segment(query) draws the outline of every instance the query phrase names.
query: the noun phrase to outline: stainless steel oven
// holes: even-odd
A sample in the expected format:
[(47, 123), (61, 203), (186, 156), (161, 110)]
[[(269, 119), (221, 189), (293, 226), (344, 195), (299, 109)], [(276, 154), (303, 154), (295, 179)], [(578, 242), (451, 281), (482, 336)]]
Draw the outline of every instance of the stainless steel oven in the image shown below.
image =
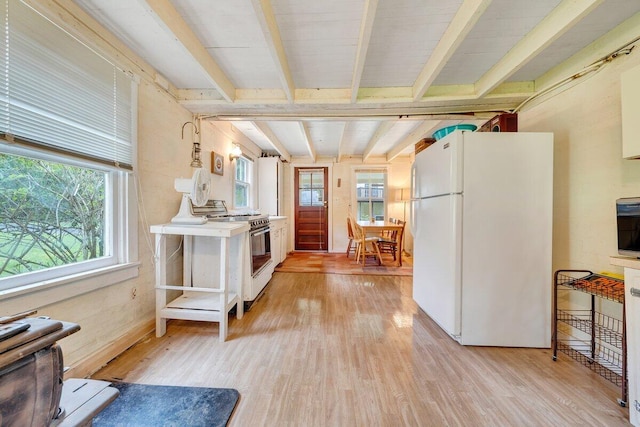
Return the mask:
[(248, 256), (247, 262), (250, 265), (245, 265), (245, 271), (241, 273), (248, 279), (243, 285), (243, 298), (245, 302), (245, 309), (249, 309), (251, 303), (256, 300), (271, 278), (273, 267), (271, 248), (270, 225), (268, 216), (251, 213), (229, 213), (223, 200), (210, 200), (202, 207), (190, 206), (194, 215), (207, 216), (210, 221), (233, 222), (246, 222), (249, 226), (249, 243), (244, 256)]
[(249, 233), (250, 237), (251, 267), (251, 272), (253, 278), (271, 261), (271, 248), (270, 229), (269, 218), (260, 218), (249, 221), (250, 229)]

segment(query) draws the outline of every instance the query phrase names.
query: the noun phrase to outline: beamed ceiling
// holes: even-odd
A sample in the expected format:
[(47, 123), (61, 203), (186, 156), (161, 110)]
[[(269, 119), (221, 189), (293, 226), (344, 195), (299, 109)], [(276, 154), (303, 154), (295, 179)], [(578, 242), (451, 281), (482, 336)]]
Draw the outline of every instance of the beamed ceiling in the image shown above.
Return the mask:
[(173, 94), (186, 109), (209, 120), (227, 120), (265, 152), (279, 154), (284, 158), (333, 159), (356, 157), (368, 161), (390, 160), (412, 152), (414, 143), (443, 127), (459, 123), (482, 124), (497, 113), (524, 109), (558, 83), (588, 67), (586, 75), (608, 61), (597, 62), (615, 52), (627, 53), (640, 33), (640, 0), (150, 0), (73, 0), (155, 70), (156, 82)]

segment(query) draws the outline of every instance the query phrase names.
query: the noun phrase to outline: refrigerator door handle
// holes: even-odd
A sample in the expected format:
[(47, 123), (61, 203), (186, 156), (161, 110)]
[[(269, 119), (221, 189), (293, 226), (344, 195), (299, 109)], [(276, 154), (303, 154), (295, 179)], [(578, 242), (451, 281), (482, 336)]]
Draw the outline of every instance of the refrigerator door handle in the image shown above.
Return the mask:
[(417, 227), (415, 220), (415, 210), (414, 205), (417, 201), (416, 194), (416, 166), (415, 162), (411, 165), (410, 178), (410, 202), (409, 223), (409, 227), (412, 235), (415, 236)]

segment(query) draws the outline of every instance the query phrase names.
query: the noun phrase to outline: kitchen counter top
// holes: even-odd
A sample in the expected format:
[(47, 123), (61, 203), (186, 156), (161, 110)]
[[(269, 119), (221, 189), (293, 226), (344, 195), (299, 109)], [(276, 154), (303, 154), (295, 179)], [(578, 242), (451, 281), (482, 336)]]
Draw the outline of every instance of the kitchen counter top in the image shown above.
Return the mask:
[(631, 257), (619, 256), (610, 256), (610, 263), (613, 265), (630, 268), (639, 269), (640, 271), (640, 259)]
[(160, 234), (171, 234), (197, 236), (224, 237), (231, 237), (249, 231), (249, 225), (244, 222), (219, 222), (211, 221), (207, 223), (199, 225), (183, 224), (170, 223), (153, 225), (150, 228), (151, 233)]

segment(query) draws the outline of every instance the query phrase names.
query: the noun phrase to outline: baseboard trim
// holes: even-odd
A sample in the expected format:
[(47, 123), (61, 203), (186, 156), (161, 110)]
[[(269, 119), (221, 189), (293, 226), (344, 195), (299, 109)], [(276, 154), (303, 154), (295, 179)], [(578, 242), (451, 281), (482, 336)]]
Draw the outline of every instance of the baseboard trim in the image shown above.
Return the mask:
[(88, 378), (109, 362), (140, 341), (155, 331), (155, 319), (152, 319), (129, 331), (124, 335), (75, 364), (65, 372), (64, 379), (73, 378)]

